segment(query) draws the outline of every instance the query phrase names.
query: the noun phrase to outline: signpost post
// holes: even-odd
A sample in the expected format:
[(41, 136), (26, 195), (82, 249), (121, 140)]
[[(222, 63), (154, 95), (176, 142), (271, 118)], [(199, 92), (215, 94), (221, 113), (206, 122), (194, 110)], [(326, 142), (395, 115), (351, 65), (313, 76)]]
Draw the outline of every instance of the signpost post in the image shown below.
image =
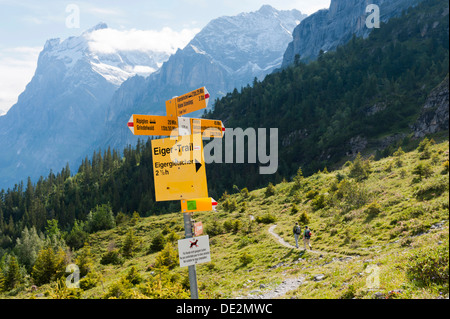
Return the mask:
[[(193, 265), (188, 266), (188, 270), (190, 285), (191, 299), (198, 299), (198, 290), (197, 281), (196, 268), (195, 264)], [(184, 213), (184, 219), (185, 235), (186, 239), (192, 238), (192, 223), (191, 218), (189, 213)]]
[[(206, 88), (202, 87), (186, 94), (166, 101), (166, 116), (138, 115), (133, 114), (127, 124), (133, 135), (172, 136), (170, 138), (151, 140), (156, 201), (163, 201), (180, 200), (184, 219), (185, 235), (186, 239), (179, 241), (180, 267), (188, 266), (190, 286), (191, 299), (198, 299), (198, 289), (195, 264), (210, 261), (209, 242), (209, 236), (194, 237), (192, 220), (191, 216), (192, 212), (215, 210), (217, 202), (208, 196), (202, 137), (222, 138), (226, 129), (221, 121), (215, 120), (186, 118), (181, 116), (207, 107), (210, 96)], [(202, 228), (197, 230), (196, 235), (201, 235)]]

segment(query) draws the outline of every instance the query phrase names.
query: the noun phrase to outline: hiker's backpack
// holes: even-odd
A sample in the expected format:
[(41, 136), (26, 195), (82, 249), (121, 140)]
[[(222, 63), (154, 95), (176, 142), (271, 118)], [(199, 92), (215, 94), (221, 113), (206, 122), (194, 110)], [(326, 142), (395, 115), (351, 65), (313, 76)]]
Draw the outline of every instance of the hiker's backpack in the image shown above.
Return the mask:
[(301, 230), (300, 227), (296, 226), (295, 225), (294, 232), (296, 234), (301, 234)]
[(306, 238), (310, 238), (312, 234), (310, 230), (309, 229), (305, 231), (305, 236)]

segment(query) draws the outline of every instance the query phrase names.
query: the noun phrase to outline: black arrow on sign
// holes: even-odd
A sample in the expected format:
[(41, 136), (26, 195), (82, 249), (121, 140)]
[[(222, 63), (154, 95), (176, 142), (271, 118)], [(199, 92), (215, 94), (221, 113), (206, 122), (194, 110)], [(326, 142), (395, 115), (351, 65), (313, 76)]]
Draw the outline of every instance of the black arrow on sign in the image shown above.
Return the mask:
[(195, 161), (196, 172), (200, 171), (199, 170), (202, 166), (202, 164), (196, 160)]

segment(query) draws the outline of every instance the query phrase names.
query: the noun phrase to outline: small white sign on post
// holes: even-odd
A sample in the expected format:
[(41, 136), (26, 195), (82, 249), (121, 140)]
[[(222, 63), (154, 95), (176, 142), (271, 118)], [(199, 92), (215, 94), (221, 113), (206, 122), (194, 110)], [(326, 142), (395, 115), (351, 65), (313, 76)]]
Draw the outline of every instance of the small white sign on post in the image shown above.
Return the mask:
[(196, 237), (178, 240), (178, 247), (179, 253), (180, 267), (190, 266), (211, 261), (209, 241), (209, 236), (208, 235), (204, 236)]

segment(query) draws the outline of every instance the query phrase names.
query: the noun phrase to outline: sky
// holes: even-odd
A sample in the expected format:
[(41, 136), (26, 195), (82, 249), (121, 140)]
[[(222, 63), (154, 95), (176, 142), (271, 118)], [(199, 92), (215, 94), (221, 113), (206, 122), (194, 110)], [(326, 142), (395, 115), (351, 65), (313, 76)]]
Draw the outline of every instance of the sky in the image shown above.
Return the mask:
[[(0, 0), (0, 115), (5, 114), (17, 101), (18, 96), (22, 93), (34, 74), (39, 54), (47, 39), (58, 38), (63, 40), (71, 36), (77, 36), (100, 22), (106, 23), (111, 30), (103, 33), (104, 37), (95, 41), (100, 48), (106, 50), (115, 50), (123, 43), (139, 43), (143, 46), (170, 52), (183, 47), (211, 20), (223, 16), (230, 16), (258, 10), (263, 4), (268, 4), (279, 10), (296, 9), (309, 15), (330, 5), (330, 0), (226, 0), (222, 1), (202, 0), (130, 0), (126, 1), (112, 0), (79, 1), (43, 0)], [(147, 41), (136, 41), (143, 38)]]

